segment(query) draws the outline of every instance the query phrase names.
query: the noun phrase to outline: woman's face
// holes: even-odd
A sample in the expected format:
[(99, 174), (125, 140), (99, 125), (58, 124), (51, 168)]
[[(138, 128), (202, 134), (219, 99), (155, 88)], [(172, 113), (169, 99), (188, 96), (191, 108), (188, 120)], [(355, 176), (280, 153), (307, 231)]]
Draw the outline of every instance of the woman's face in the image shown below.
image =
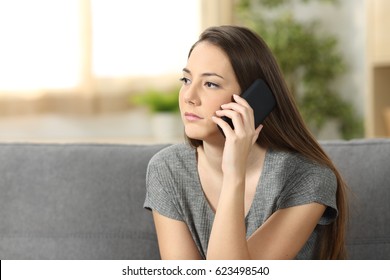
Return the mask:
[(225, 53), (218, 47), (207, 42), (201, 42), (196, 45), (188, 59), (186, 67), (183, 70), (183, 84), (180, 91), (179, 104), (186, 135), (190, 138), (206, 141), (222, 140), (223, 137), (218, 128), (211, 118), (220, 107), (223, 104), (231, 102), (233, 94), (240, 94), (240, 88), (229, 60)]

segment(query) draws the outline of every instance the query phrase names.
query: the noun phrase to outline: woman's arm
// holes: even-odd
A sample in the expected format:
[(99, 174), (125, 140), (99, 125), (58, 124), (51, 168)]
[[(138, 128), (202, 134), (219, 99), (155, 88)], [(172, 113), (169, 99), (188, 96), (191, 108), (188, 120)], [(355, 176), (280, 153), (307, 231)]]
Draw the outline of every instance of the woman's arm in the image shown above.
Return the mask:
[(247, 240), (244, 214), (244, 207), (239, 192), (228, 192), (231, 194), (225, 194), (219, 204), (213, 226), (208, 248), (207, 259), (293, 259), (304, 245), (310, 236), (324, 212), (326, 207), (322, 204), (314, 203), (282, 209), (277, 211)]
[(169, 260), (170, 259), (182, 260), (201, 259), (201, 256), (193, 240), (190, 232), (186, 224), (183, 222), (168, 218), (162, 215), (155, 211), (153, 211), (153, 216), (157, 234), (160, 253), (161, 259)]
[(244, 183), (240, 178), (225, 176), (223, 185), (217, 208), (215, 217), (208, 245), (207, 255), (207, 259), (251, 259), (246, 238), (244, 195), (244, 190), (242, 190)]
[[(208, 245), (207, 255), (207, 259), (251, 259), (246, 238), (245, 215), (245, 184), (247, 169), (248, 157), (261, 130), (261, 126), (254, 130), (254, 117), (253, 110), (244, 99), (234, 94), (235, 103), (233, 102), (221, 106), (222, 110), (216, 112), (217, 117), (213, 118), (214, 122), (221, 127), (226, 138), (222, 158), (222, 168), (223, 176), (221, 192), (219, 198), (214, 221)], [(225, 116), (231, 119), (234, 125), (234, 131), (221, 117)]]
[(248, 246), (252, 259), (294, 259), (298, 253), (307, 241), (324, 212), (326, 208), (324, 205), (315, 203), (308, 204), (281, 209), (272, 214), (268, 220), (248, 239)]
[(233, 130), (221, 118), (214, 118), (215, 123), (222, 128), (226, 137), (222, 163), (222, 169), (224, 176), (219, 200), (208, 246), (207, 259), (293, 259), (308, 239), (324, 212), (326, 207), (320, 204), (312, 203), (305, 205), (292, 207), (276, 211), (247, 241), (246, 238), (245, 213), (245, 184), (247, 160), (252, 147), (260, 133), (261, 127), (254, 130), (253, 125), (253, 111), (245, 100), (238, 96), (234, 96), (236, 103), (230, 103), (222, 106), (222, 110), (216, 112), (217, 116), (226, 116), (232, 119), (235, 129)]

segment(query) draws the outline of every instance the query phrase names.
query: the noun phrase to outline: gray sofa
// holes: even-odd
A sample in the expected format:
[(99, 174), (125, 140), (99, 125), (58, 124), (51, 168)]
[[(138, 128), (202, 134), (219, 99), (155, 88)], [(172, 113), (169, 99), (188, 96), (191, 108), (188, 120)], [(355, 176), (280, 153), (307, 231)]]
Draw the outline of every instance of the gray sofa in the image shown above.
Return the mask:
[[(56, 144), (2, 143), (0, 149), (0, 259), (159, 259), (159, 253), (151, 213), (142, 207), (145, 194), (145, 173), (148, 162), (152, 155), (167, 145), (80, 144)], [(321, 143), (343, 174), (351, 189), (351, 216), (347, 240), (350, 259), (390, 259), (390, 139), (335, 141)]]

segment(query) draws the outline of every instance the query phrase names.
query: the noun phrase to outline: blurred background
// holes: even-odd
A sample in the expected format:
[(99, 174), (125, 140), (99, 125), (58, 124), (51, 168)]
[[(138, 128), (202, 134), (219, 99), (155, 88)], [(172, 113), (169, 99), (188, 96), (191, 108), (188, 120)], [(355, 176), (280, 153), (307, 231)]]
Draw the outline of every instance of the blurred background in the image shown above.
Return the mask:
[(185, 66), (188, 51), (203, 29), (209, 26), (227, 24), (245, 25), (257, 31), (267, 42), (276, 56), (303, 115), (311, 129), (319, 139), (340, 139), (390, 137), (390, 3), (386, 0), (169, 0), (0, 0), (0, 141), (69, 142), (98, 142), (153, 143), (183, 141), (183, 131), (177, 107), (177, 95), (180, 85), (181, 69)]

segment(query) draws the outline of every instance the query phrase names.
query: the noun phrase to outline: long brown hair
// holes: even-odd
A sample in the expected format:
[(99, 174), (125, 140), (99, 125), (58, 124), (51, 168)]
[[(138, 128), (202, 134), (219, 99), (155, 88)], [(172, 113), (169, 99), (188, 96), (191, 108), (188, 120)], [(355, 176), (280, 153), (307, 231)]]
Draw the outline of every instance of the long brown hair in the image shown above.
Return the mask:
[[(300, 153), (307, 158), (330, 168), (336, 176), (338, 186), (336, 196), (338, 216), (334, 222), (326, 226), (322, 226), (322, 236), (318, 254), (319, 259), (346, 259), (345, 232), (347, 216), (347, 206), (346, 191), (347, 187), (339, 172), (306, 126), (298, 110), (294, 99), (287, 86), (277, 62), (270, 49), (260, 36), (245, 27), (233, 26), (220, 26), (207, 28), (200, 36), (199, 40), (192, 46), (188, 56), (199, 42), (206, 41), (215, 45), (223, 50), (229, 58), (242, 91), (248, 88), (255, 79), (261, 78), (268, 84), (275, 96), (277, 103), (276, 107), (263, 123), (263, 128), (257, 140), (258, 145), (275, 149)], [(202, 141), (186, 137), (187, 141), (194, 147), (202, 146)]]

